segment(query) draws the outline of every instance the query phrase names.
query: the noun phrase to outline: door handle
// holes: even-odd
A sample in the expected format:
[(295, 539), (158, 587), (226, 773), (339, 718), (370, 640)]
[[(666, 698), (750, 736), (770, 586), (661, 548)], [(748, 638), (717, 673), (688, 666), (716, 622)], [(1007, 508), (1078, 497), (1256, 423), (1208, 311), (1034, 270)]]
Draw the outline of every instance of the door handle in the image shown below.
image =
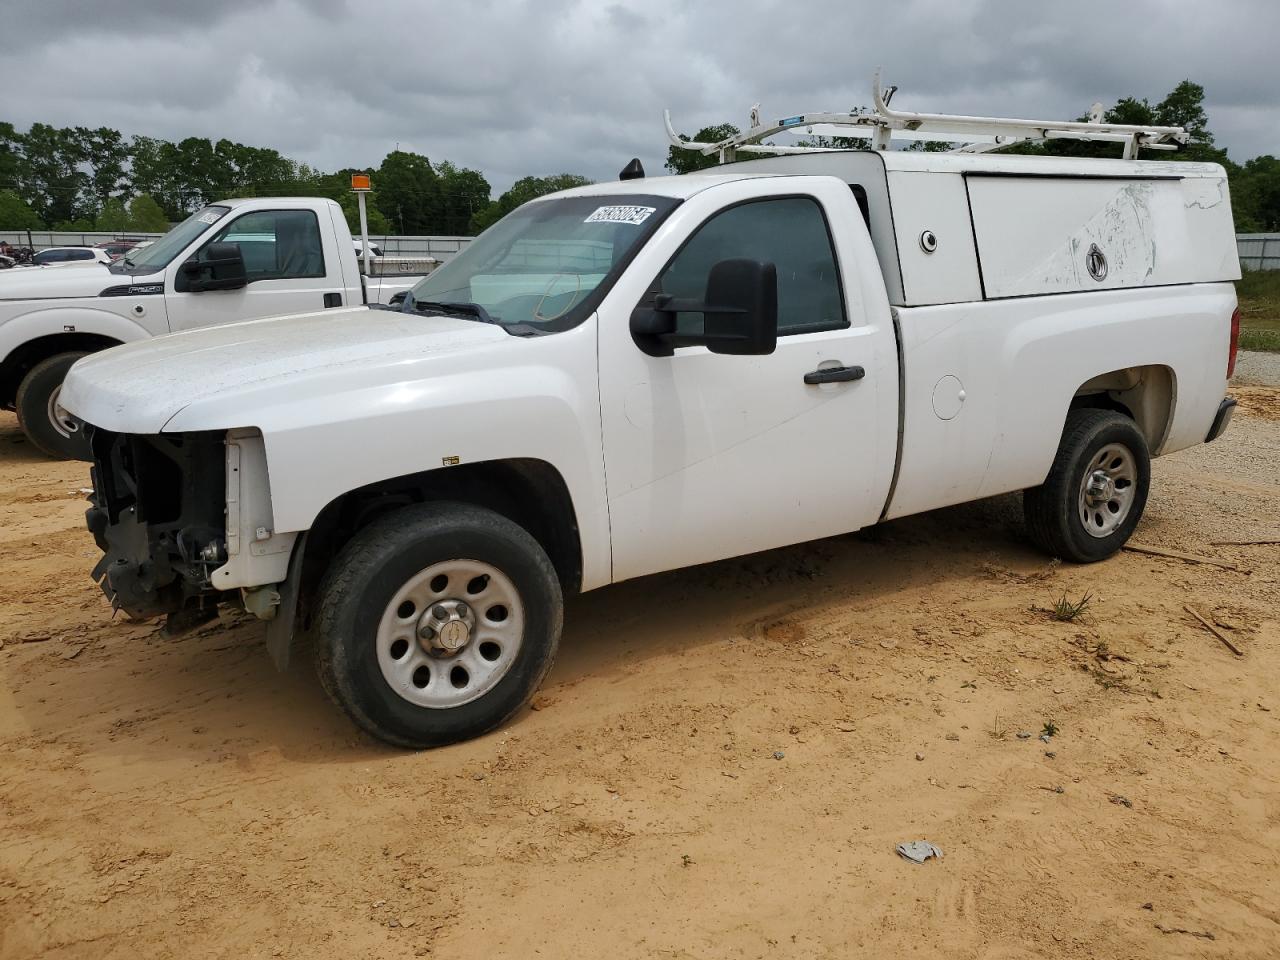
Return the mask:
[(860, 380), (866, 375), (863, 366), (853, 366), (845, 366), (822, 368), (806, 373), (803, 378), (805, 384), (813, 385)]

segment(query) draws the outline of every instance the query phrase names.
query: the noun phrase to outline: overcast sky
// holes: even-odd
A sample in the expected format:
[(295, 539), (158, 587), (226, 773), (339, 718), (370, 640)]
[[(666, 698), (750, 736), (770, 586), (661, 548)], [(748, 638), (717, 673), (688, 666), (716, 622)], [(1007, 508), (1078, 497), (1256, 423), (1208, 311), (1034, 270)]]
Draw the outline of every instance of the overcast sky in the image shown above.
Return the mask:
[(1280, 151), (1280, 0), (789, 0), (589, 2), (493, 0), (130, 0), (126, 3), (70, 0), (0, 0), (0, 117), (24, 129), (33, 121), (116, 129), (175, 140), (191, 135), (271, 147), (322, 169), (374, 165), (394, 146), (481, 170), (498, 193), (520, 175), (574, 172), (605, 180), (638, 154), (650, 173), (660, 172), (666, 149), (661, 110), (669, 107), (681, 132), (726, 120), (745, 127), (749, 106), (759, 100), (766, 118), (817, 110), (846, 110), (869, 102), (869, 77), (877, 64), (900, 89), (894, 104), (899, 109), (1071, 119), (1096, 102), (1132, 95), (1158, 101), (1183, 77), (1205, 85), (1211, 130), (1236, 160)]

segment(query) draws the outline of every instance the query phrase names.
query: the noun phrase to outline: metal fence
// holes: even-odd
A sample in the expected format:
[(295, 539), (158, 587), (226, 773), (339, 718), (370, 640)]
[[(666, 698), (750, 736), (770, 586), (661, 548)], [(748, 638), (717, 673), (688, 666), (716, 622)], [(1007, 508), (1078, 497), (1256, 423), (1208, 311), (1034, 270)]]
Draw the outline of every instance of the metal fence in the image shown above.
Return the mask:
[[(424, 257), (431, 256), (443, 261), (453, 256), (474, 239), (470, 237), (450, 236), (373, 236), (372, 240), (387, 256)], [(134, 239), (155, 239), (162, 235), (154, 233), (136, 233), (20, 231), (0, 231), (0, 239), (17, 246), (31, 246), (37, 250), (50, 246), (91, 245), (125, 236)], [(1265, 234), (1237, 234), (1237, 243), (1241, 265), (1247, 269), (1262, 270), (1280, 269), (1280, 233)]]
[(1280, 232), (1270, 234), (1237, 234), (1237, 243), (1241, 264), (1245, 269), (1260, 270), (1269, 270), (1280, 269)]
[[(0, 230), (0, 239), (16, 246), (31, 246), (35, 251), (53, 246), (88, 246), (124, 237), (131, 239), (155, 239), (163, 235), (158, 233), (124, 232), (84, 232), (8, 231)], [(443, 261), (455, 255), (474, 238), (453, 236), (372, 236), (370, 240), (389, 256), (420, 257), (431, 256)]]

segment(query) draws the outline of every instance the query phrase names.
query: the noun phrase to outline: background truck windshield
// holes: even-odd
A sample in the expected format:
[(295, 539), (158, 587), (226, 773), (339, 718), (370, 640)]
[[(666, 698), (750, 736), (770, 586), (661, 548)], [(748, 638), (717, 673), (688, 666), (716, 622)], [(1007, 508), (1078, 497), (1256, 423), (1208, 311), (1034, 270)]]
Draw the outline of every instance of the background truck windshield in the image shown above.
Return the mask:
[(136, 274), (153, 273), (164, 268), (204, 231), (223, 217), (229, 210), (227, 206), (212, 205), (199, 210), (159, 239), (133, 254), (126, 253), (124, 257), (111, 264), (111, 272)]
[(413, 288), (412, 297), (421, 310), (429, 303), (473, 303), (483, 307), (494, 321), (505, 326), (527, 326), (543, 332), (569, 329), (591, 313), (636, 251), (680, 201), (671, 198), (645, 195), (602, 195), (556, 198), (528, 203), (488, 229), (459, 254)]

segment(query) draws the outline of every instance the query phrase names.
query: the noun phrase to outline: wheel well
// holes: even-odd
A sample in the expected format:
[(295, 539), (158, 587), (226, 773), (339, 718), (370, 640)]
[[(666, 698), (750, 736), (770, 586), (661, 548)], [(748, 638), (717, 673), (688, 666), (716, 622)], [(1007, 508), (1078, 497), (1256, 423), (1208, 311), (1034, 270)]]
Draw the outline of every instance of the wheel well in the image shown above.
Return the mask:
[(1071, 408), (1094, 408), (1115, 410), (1133, 419), (1143, 434), (1152, 453), (1156, 455), (1164, 442), (1171, 421), (1176, 388), (1175, 374), (1168, 366), (1150, 365), (1112, 371), (1092, 378), (1078, 388), (1070, 404)]
[(511, 459), (437, 469), (385, 480), (348, 492), (325, 506), (307, 534), (300, 586), (304, 630), (309, 624), (312, 599), (330, 559), (361, 529), (377, 516), (413, 503), (447, 500), (465, 502), (491, 509), (523, 527), (540, 543), (555, 567), (565, 593), (576, 593), (581, 585), (582, 559), (578, 527), (569, 490), (557, 469), (544, 461), (532, 459)]
[(12, 408), (18, 387), (26, 373), (39, 362), (61, 353), (77, 351), (93, 352), (118, 345), (121, 341), (105, 336), (86, 333), (62, 333), (39, 337), (24, 343), (12, 350), (0, 363), (0, 406)]

